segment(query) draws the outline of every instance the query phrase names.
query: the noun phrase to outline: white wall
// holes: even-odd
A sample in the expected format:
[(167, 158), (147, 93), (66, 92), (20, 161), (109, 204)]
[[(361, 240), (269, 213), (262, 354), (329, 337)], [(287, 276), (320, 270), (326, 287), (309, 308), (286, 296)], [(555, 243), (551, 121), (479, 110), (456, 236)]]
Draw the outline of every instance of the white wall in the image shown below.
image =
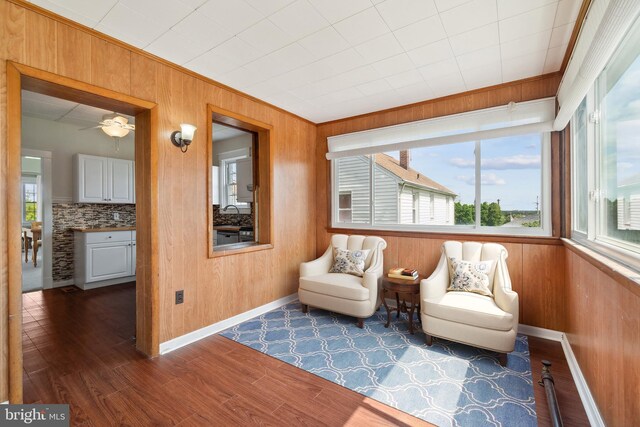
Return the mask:
[(23, 156), (22, 159), (22, 173), (28, 174), (41, 175), (41, 161), (38, 157), (37, 159), (33, 158), (27, 158)]
[(52, 155), (52, 193), (53, 202), (70, 202), (72, 198), (73, 187), (72, 156), (76, 153), (109, 157), (121, 159), (134, 160), (134, 139), (133, 132), (121, 139), (119, 151), (115, 151), (115, 142), (100, 129), (91, 129), (80, 131), (80, 126), (25, 116), (22, 116), (22, 147), (37, 150), (50, 151)]
[(213, 147), (213, 156), (212, 162), (213, 166), (219, 166), (219, 160), (218, 158), (219, 154), (224, 153), (235, 150), (246, 148), (251, 148), (253, 139), (251, 134), (247, 133), (247, 134), (221, 141), (213, 141), (212, 147)]

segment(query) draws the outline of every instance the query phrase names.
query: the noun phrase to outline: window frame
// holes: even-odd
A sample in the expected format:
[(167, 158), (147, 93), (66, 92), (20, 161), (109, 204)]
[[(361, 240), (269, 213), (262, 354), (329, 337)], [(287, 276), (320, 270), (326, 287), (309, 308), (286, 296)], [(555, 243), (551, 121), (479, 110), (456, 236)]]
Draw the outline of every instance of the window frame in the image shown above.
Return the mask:
[[(23, 226), (29, 226), (34, 221), (40, 221), (38, 215), (39, 205), (43, 202), (40, 200), (40, 190), (38, 187), (38, 180), (37, 175), (27, 174), (22, 174), (21, 179), (21, 221)], [(35, 186), (36, 210), (36, 219), (32, 220), (27, 220), (26, 217), (27, 210), (26, 207), (26, 192), (25, 185), (31, 185)]]
[[(353, 216), (353, 191), (349, 191), (345, 190), (343, 191), (339, 191), (338, 198), (338, 217), (340, 214), (340, 212), (345, 211), (349, 211), (351, 219)], [(339, 198), (344, 195), (348, 195), (349, 197), (349, 208), (344, 208), (340, 207), (340, 203)]]
[[(605, 73), (607, 68), (620, 52), (628, 41), (629, 34), (634, 31), (639, 31), (634, 27), (640, 24), (638, 20), (634, 26), (613, 53), (607, 64), (585, 96), (587, 113), (587, 124), (586, 141), (579, 142), (576, 137), (575, 112), (570, 121), (571, 144), (587, 143), (587, 194), (582, 196), (587, 198), (587, 233), (576, 229), (577, 218), (578, 212), (573, 208), (570, 237), (574, 241), (635, 270), (640, 272), (640, 244), (629, 243), (623, 240), (609, 237), (604, 234), (606, 217), (603, 212), (602, 199), (602, 188), (603, 172), (600, 165), (603, 148), (606, 143), (602, 130), (602, 105), (607, 94)], [(577, 206), (577, 199), (578, 195), (576, 182), (577, 164), (576, 150), (571, 150), (571, 200), (572, 206)]]
[(235, 205), (238, 209), (240, 214), (247, 214), (251, 213), (251, 208), (249, 203), (245, 202), (238, 202), (232, 203), (229, 199), (230, 195), (228, 191), (228, 168), (230, 164), (234, 164), (239, 160), (251, 158), (249, 149), (244, 148), (235, 150), (219, 154), (218, 157), (220, 167), (219, 172), (219, 178), (220, 196), (221, 200), (219, 214), (236, 214), (236, 211), (223, 211), (222, 208), (228, 205)]
[(475, 141), (476, 177), (476, 199), (475, 203), (476, 223), (472, 225), (439, 225), (417, 224), (401, 224), (400, 217), (397, 224), (375, 224), (375, 204), (373, 200), (375, 193), (375, 185), (374, 162), (369, 155), (371, 172), (369, 176), (370, 192), (370, 219), (368, 223), (348, 223), (340, 222), (337, 209), (338, 204), (337, 177), (337, 168), (336, 163), (339, 159), (329, 160), (330, 166), (330, 220), (331, 228), (336, 229), (372, 230), (404, 232), (421, 232), (455, 234), (500, 235), (530, 237), (552, 237), (552, 210), (551, 205), (552, 201), (551, 170), (551, 132), (540, 132), (541, 138), (541, 227), (515, 227), (506, 229), (498, 226), (480, 226), (480, 211), (481, 199), (477, 197), (480, 192), (481, 184), (480, 173), (481, 149), (482, 141)]

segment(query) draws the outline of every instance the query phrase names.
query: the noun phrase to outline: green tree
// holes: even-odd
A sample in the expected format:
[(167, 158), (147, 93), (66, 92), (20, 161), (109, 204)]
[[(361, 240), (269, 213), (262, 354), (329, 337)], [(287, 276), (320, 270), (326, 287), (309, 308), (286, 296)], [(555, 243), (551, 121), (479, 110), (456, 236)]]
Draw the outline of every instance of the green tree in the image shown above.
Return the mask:
[(454, 208), (455, 214), (455, 224), (460, 225), (474, 224), (475, 220), (475, 209), (473, 204), (463, 204), (459, 202), (455, 202)]
[(507, 222), (506, 216), (502, 212), (499, 204), (495, 202), (490, 203), (486, 202), (481, 203), (481, 225), (486, 226), (501, 226)]

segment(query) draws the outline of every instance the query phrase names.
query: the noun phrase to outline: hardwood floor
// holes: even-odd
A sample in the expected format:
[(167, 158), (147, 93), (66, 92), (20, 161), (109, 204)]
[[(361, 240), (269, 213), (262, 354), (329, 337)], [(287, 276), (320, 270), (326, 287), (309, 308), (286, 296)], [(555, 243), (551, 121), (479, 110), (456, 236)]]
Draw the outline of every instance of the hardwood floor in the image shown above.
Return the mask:
[[(135, 350), (133, 336), (135, 329), (135, 284), (126, 284), (93, 290), (66, 293), (58, 289), (23, 295), (24, 345), (24, 403), (71, 403), (72, 425), (179, 425), (183, 426), (260, 424), (265, 425), (429, 425), (421, 420), (222, 337), (213, 336), (155, 359), (149, 359)], [(559, 343), (530, 338), (534, 382), (538, 380), (542, 357), (550, 360), (557, 387), (558, 398), (566, 426), (588, 424)], [(549, 425), (544, 389), (535, 385), (536, 403), (540, 427)]]

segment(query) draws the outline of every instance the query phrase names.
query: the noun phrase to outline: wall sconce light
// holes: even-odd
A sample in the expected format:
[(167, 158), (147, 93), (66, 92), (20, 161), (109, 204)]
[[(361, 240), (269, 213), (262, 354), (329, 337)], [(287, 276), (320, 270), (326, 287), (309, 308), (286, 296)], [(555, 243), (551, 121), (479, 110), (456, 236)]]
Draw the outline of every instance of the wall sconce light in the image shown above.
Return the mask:
[(181, 131), (175, 131), (172, 133), (170, 138), (172, 143), (176, 146), (180, 148), (183, 153), (185, 153), (193, 139), (194, 134), (197, 128), (195, 126), (188, 124), (181, 124)]

